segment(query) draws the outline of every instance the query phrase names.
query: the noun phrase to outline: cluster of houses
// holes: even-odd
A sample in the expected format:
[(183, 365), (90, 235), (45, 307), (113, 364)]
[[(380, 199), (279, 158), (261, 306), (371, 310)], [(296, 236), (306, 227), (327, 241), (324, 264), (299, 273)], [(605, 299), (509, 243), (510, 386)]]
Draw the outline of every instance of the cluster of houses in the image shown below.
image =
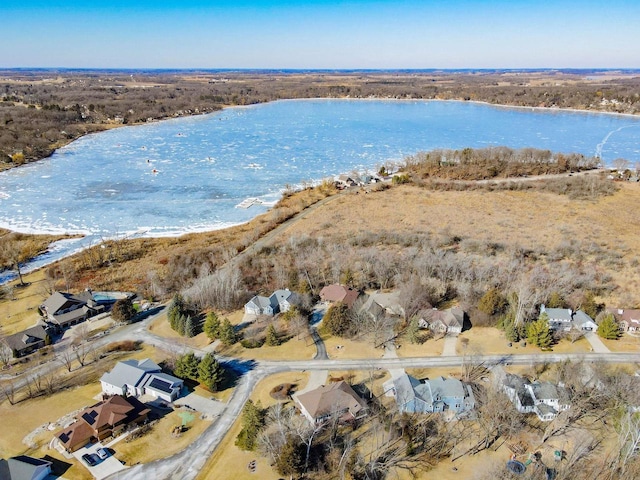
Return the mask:
[(164, 373), (159, 366), (149, 359), (142, 360), (129, 360), (118, 362), (111, 371), (104, 374), (100, 379), (102, 388), (103, 400), (83, 410), (77, 414), (74, 422), (66, 426), (55, 435), (57, 448), (73, 452), (90, 443), (119, 435), (129, 428), (142, 424), (147, 420), (150, 409), (147, 404), (158, 400), (169, 403), (180, 397), (183, 387), (183, 380)]
[[(78, 294), (55, 292), (46, 299), (39, 307), (42, 317), (36, 326), (6, 337), (4, 341), (5, 346), (11, 350), (14, 358), (19, 358), (29, 354), (51, 343), (51, 336), (56, 333), (107, 311), (115, 301), (115, 297), (103, 297), (96, 296), (88, 289)], [(122, 294), (126, 296), (130, 294)]]
[[(548, 308), (543, 305), (540, 308), (540, 315), (545, 314), (548, 316), (549, 328), (554, 331), (567, 331), (576, 330), (586, 332), (596, 332), (598, 328), (597, 323), (587, 314), (581, 310), (573, 311), (572, 309), (556, 308)], [(640, 309), (607, 308), (605, 312), (612, 314), (617, 322), (621, 332), (636, 332), (640, 331)]]
[(341, 189), (359, 186), (363, 186), (371, 184), (379, 183), (390, 178), (377, 175), (367, 174), (362, 175), (356, 174), (340, 174), (335, 181), (336, 188)]

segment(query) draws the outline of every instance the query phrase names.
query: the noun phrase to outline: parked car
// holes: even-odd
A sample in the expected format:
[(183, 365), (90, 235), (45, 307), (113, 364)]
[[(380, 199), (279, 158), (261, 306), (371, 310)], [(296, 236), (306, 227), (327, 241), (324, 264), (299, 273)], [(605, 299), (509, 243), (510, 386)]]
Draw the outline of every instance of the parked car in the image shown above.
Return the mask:
[(98, 464), (101, 460), (99, 456), (96, 454), (85, 454), (83, 455), (82, 456), (82, 460), (90, 466), (94, 466)]
[(106, 459), (109, 455), (110, 454), (108, 450), (105, 448), (98, 448), (96, 452), (99, 458), (102, 460)]

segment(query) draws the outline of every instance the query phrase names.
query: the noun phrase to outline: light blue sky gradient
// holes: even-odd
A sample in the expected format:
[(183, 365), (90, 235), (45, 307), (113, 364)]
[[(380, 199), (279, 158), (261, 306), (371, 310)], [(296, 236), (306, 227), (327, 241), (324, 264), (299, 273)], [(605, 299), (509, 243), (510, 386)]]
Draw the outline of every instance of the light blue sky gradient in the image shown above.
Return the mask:
[(569, 0), (501, 0), (497, 1), (433, 0), (313, 0), (304, 2), (287, 0), (184, 1), (170, 0), (139, 1), (109, 0), (96, 2), (77, 0), (0, 0), (2, 43), (0, 50), (0, 67), (163, 68), (254, 68), (327, 69), (463, 68), (640, 68), (640, 0), (585, 1)]

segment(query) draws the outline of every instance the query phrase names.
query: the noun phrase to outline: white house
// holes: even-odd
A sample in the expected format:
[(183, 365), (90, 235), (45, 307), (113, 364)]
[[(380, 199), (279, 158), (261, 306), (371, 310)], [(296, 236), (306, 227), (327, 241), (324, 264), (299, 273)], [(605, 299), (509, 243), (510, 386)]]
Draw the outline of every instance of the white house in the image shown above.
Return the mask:
[(52, 473), (52, 462), (42, 459), (40, 459), (25, 455), (12, 457), (7, 460), (0, 459), (0, 479), (5, 480), (42, 480)]
[(171, 403), (178, 398), (184, 384), (183, 380), (161, 372), (161, 368), (150, 359), (143, 360), (129, 360), (118, 362), (111, 371), (104, 374), (100, 379), (103, 393), (110, 395), (137, 396), (147, 394)]
[(575, 312), (570, 309), (554, 308), (546, 308), (545, 305), (541, 305), (540, 310), (540, 314), (546, 313), (549, 319), (549, 328), (554, 331), (558, 330), (569, 331), (574, 328), (581, 331), (597, 331), (598, 326), (591, 317), (581, 310)]
[(530, 382), (526, 379), (517, 375), (506, 373), (502, 369), (494, 368), (494, 375), (498, 384), (502, 389), (520, 413), (535, 413), (541, 421), (552, 421), (560, 412), (570, 408), (568, 393), (564, 387), (555, 385), (548, 382)]
[(450, 334), (460, 334), (463, 329), (465, 312), (461, 309), (456, 307), (444, 310), (433, 309), (424, 313), (419, 320), (419, 326), (426, 329), (427, 328), (437, 333)]

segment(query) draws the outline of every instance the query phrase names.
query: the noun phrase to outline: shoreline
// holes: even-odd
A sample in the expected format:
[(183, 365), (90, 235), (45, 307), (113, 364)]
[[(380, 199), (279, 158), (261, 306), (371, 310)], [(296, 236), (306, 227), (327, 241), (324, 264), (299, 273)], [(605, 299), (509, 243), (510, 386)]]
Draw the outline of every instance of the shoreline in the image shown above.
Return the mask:
[(52, 157), (57, 151), (82, 138), (107, 131), (127, 127), (135, 127), (153, 124), (167, 121), (201, 117), (214, 114), (221, 113), (228, 109), (242, 109), (270, 103), (279, 102), (319, 100), (364, 101), (414, 102), (449, 102), (468, 103), (508, 109), (518, 109), (528, 111), (533, 110), (543, 112), (562, 112), (586, 114), (600, 114), (640, 119), (640, 114), (623, 113), (590, 109), (584, 109), (551, 107), (529, 106), (502, 104), (479, 100), (427, 98), (396, 98), (377, 96), (359, 97), (342, 96), (344, 97), (319, 97), (285, 98), (244, 105), (233, 105), (229, 104), (221, 105), (219, 109), (215, 111), (160, 118), (147, 122), (140, 122), (129, 124), (98, 124), (100, 129), (80, 135), (57, 147), (47, 156), (19, 165), (6, 166), (0, 169), (0, 173), (33, 164)]

